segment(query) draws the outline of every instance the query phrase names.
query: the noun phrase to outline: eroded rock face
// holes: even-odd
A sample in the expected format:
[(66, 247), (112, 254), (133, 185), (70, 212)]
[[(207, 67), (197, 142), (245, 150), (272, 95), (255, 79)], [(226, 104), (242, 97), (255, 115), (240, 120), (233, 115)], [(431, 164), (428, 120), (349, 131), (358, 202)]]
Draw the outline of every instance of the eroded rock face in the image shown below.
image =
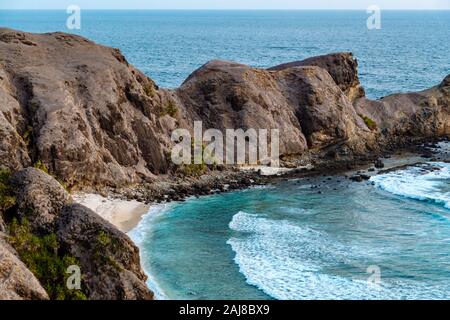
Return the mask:
[(15, 170), (26, 167), (40, 159), (51, 171), (70, 184), (77, 182), (86, 184), (117, 185), (141, 181), (146, 177), (167, 171), (164, 151), (166, 134), (160, 118), (168, 99), (163, 91), (158, 90), (154, 83), (139, 71), (129, 65), (118, 50), (101, 46), (78, 36), (60, 33), (42, 34), (31, 34), (0, 28), (0, 133), (2, 137), (0, 144), (0, 162)]
[(66, 250), (80, 261), (83, 275), (83, 283), (86, 287), (89, 299), (104, 299), (108, 300), (123, 299), (152, 299), (153, 295), (144, 284), (147, 278), (141, 269), (138, 249), (127, 236), (89, 209), (79, 204), (72, 204), (64, 207), (57, 221), (57, 233), (59, 241)]
[(302, 66), (316, 66), (325, 69), (331, 76), (335, 82), (348, 97), (352, 101), (358, 98), (366, 96), (364, 90), (360, 84), (358, 76), (358, 64), (352, 53), (347, 52), (345, 53), (337, 53), (314, 57), (309, 58), (301, 61), (297, 61), (279, 65), (268, 69), (269, 70), (282, 70), (284, 69)]
[(0, 231), (1, 233), (5, 233), (6, 231), (6, 225), (3, 220), (2, 215), (0, 212)]
[(188, 114), (191, 118), (191, 123), (195, 120), (202, 120), (205, 129), (214, 128), (223, 132), (227, 129), (280, 129), (280, 134), (283, 138), (280, 142), (280, 149), (282, 153), (301, 153), (307, 149), (307, 143), (294, 108), (280, 90), (278, 79), (275, 74), (262, 70), (231, 62), (217, 60), (208, 63), (193, 73), (176, 92), (179, 100), (186, 110), (191, 110)]
[(8, 245), (4, 239), (7, 236), (0, 234), (0, 300), (47, 300), (48, 296), (46, 292), (39, 282), (35, 277), (20, 260), (13, 249)]
[(359, 143), (358, 138), (372, 135), (355, 111), (349, 99), (325, 69), (319, 67), (303, 66), (287, 66), (269, 71), (225, 61), (212, 61), (195, 71), (176, 92), (179, 100), (186, 110), (191, 110), (192, 120), (201, 120), (209, 128), (228, 129), (241, 128), (268, 129), (280, 129), (280, 153), (285, 154), (301, 154), (307, 151), (323, 149), (333, 144), (344, 144), (351, 149), (364, 150), (364, 145)]
[(48, 233), (53, 231), (55, 227), (55, 220), (64, 205), (72, 201), (70, 196), (64, 188), (56, 180), (39, 169), (32, 168), (28, 168), (17, 172), (12, 175), (10, 181), (12, 187), (16, 195), (17, 211), (18, 218), (25, 218), (29, 221), (32, 228), (37, 232)]
[(160, 90), (151, 80), (130, 65), (118, 50), (98, 45), (81, 37), (62, 33), (32, 34), (6, 29), (0, 29), (0, 163), (14, 170), (26, 167), (40, 159), (59, 178), (70, 186), (120, 186), (153, 181), (157, 174), (170, 173), (171, 134), (174, 129), (184, 128), (192, 131), (195, 119), (203, 122), (203, 129), (280, 129), (280, 155), (321, 159), (350, 158), (396, 145), (402, 134), (412, 138), (438, 136), (448, 133), (448, 76), (439, 86), (423, 92), (390, 96), (376, 101), (366, 99), (358, 78), (357, 62), (351, 53), (336, 53), (281, 65), (265, 70), (225, 61), (211, 61), (197, 70), (176, 90)]
[(370, 118), (377, 122), (381, 134), (379, 142), (383, 145), (390, 143), (393, 144), (409, 139), (420, 137), (438, 137), (450, 134), (450, 76), (447, 76), (441, 84), (425, 91), (414, 93), (396, 94), (374, 101), (363, 98), (356, 101), (355, 106), (357, 112)]
[[(146, 277), (141, 268), (138, 248), (131, 241), (128, 237), (88, 208), (77, 204), (73, 204), (70, 196), (54, 178), (35, 168), (28, 168), (14, 173), (9, 180), (17, 198), (16, 212), (13, 217), (21, 219), (25, 218), (29, 221), (34, 234), (41, 236), (56, 233), (62, 256), (67, 255), (75, 258), (79, 261), (82, 275), (82, 289), (88, 298), (93, 299), (152, 299), (153, 295), (145, 283)], [(12, 263), (8, 262), (8, 267)]]

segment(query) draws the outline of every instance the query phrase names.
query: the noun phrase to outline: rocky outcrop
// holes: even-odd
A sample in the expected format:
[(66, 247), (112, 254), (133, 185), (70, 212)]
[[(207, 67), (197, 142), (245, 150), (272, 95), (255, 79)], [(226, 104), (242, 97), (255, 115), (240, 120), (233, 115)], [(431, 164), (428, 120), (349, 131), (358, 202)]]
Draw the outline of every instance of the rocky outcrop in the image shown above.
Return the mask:
[(11, 176), (10, 183), (16, 194), (17, 216), (20, 219), (26, 218), (30, 223), (35, 232), (46, 233), (52, 232), (55, 228), (55, 220), (64, 205), (71, 202), (71, 198), (67, 192), (55, 179), (40, 170), (32, 168), (29, 168), (19, 171)]
[(48, 296), (46, 292), (39, 282), (35, 277), (20, 260), (17, 256), (17, 254), (11, 246), (4, 240), (5, 236), (0, 233), (0, 300), (47, 300)]
[(298, 154), (322, 149), (345, 142), (348, 148), (358, 150), (365, 147), (355, 137), (370, 136), (370, 132), (356, 113), (350, 101), (326, 70), (322, 68), (311, 66), (281, 68), (277, 71), (269, 71), (225, 61), (212, 61), (194, 72), (175, 93), (185, 110), (189, 110), (193, 120), (203, 120), (207, 127), (222, 129), (231, 128), (280, 129), (280, 153), (285, 154)]
[[(14, 218), (28, 221), (35, 236), (54, 235), (60, 246), (55, 254), (73, 256), (81, 266), (83, 294), (92, 299), (151, 299), (153, 295), (145, 285), (146, 278), (140, 266), (138, 250), (127, 237), (87, 208), (72, 203), (69, 195), (56, 179), (42, 171), (28, 167), (35, 164), (69, 186), (117, 187), (152, 182), (161, 174), (170, 173), (174, 168), (170, 165), (171, 133), (176, 128), (193, 129), (193, 121), (203, 121), (203, 129), (280, 129), (280, 155), (302, 160), (331, 162), (366, 156), (384, 149), (392, 149), (417, 139), (438, 137), (450, 134), (450, 75), (439, 85), (418, 93), (396, 94), (374, 101), (367, 99), (358, 79), (357, 62), (350, 53), (336, 53), (281, 65), (267, 69), (254, 68), (237, 63), (217, 60), (209, 62), (197, 70), (176, 90), (159, 89), (153, 81), (129, 64), (119, 50), (105, 47), (78, 36), (61, 33), (33, 34), (0, 28), (0, 168), (6, 167), (15, 172), (9, 182), (16, 198), (8, 198), (8, 217), (0, 215), (0, 232), (8, 231), (5, 222)], [(4, 240), (0, 240), (0, 298), (47, 299), (47, 293)], [(219, 190), (222, 186), (220, 181), (214, 185)]]
[(73, 256), (79, 259), (83, 273), (83, 280), (90, 299), (104, 299), (108, 300), (115, 299), (152, 299), (153, 295), (145, 285), (146, 276), (141, 269), (138, 250), (128, 237), (89, 209), (79, 204), (72, 204), (64, 207), (57, 220), (57, 232), (58, 238), (63, 247)]
[(54, 173), (69, 184), (76, 183), (111, 185), (137, 182), (154, 174), (166, 172), (166, 163), (164, 149), (168, 135), (164, 129), (164, 106), (170, 98), (162, 91), (158, 90), (154, 83), (139, 71), (129, 65), (118, 50), (104, 47), (77, 36), (60, 33), (42, 34), (31, 34), (0, 28), (0, 133), (2, 137), (0, 144), (0, 162), (15, 170), (26, 167), (40, 159)]
[[(11, 218), (28, 221), (34, 234), (39, 237), (55, 234), (59, 249), (58, 255), (72, 257), (79, 262), (82, 275), (82, 292), (90, 299), (152, 299), (153, 295), (145, 285), (146, 277), (141, 268), (138, 249), (127, 236), (89, 209), (77, 204), (73, 204), (69, 195), (55, 179), (38, 169), (28, 168), (14, 173), (11, 177), (10, 181), (17, 198), (16, 211)], [(21, 268), (25, 268), (22, 263)]]
[(417, 138), (430, 138), (450, 135), (450, 89), (449, 80), (450, 76), (447, 76), (441, 84), (425, 91), (415, 93), (395, 94), (375, 101), (364, 98), (358, 99), (355, 103), (355, 108), (358, 113), (371, 119), (378, 124), (378, 129), (380, 133), (379, 142), (381, 145), (394, 147), (405, 141)]
[(281, 65), (264, 70), (226, 61), (211, 61), (197, 70), (176, 90), (160, 89), (147, 77), (128, 63), (118, 50), (98, 45), (81, 37), (62, 33), (32, 34), (6, 29), (0, 29), (0, 163), (14, 170), (23, 168), (41, 160), (51, 173), (70, 186), (107, 186), (118, 187), (138, 183), (155, 181), (157, 174), (170, 173), (173, 168), (170, 163), (171, 133), (176, 128), (193, 129), (193, 121), (202, 120), (204, 129), (280, 129), (280, 151), (282, 155), (308, 159), (348, 159), (383, 149), (387, 145), (393, 147), (401, 134), (408, 134), (411, 138), (447, 134), (446, 109), (448, 105), (445, 83), (425, 92), (390, 96), (376, 101), (366, 99), (358, 78), (357, 62), (351, 53), (336, 53)]
[(351, 101), (353, 101), (358, 98), (365, 96), (365, 92), (360, 84), (358, 76), (358, 64), (352, 53), (349, 52), (345, 53), (337, 53), (314, 57), (309, 58), (301, 61), (297, 61), (283, 64), (267, 69), (270, 70), (282, 70), (302, 66), (316, 66), (325, 69), (331, 76), (335, 82)]

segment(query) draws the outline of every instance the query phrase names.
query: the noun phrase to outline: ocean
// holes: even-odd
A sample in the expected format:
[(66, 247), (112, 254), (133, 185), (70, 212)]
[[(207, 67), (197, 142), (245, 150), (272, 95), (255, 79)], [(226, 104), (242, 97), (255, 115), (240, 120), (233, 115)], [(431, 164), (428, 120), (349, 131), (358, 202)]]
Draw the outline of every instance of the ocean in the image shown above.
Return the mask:
[(366, 22), (369, 16), (365, 11), (149, 11), (94, 11), (81, 9), (81, 30), (68, 30), (65, 22), (69, 15), (64, 11), (0, 11), (0, 25), (31, 32), (47, 32), (60, 31), (77, 33), (104, 45), (120, 48), (128, 60), (163, 87), (172, 88), (178, 87), (195, 69), (212, 59), (225, 59), (263, 68), (312, 56), (342, 51), (352, 51), (359, 62), (359, 74), (368, 96), (372, 98), (379, 98), (395, 92), (418, 91), (437, 84), (450, 72), (450, 11), (381, 11), (381, 30), (368, 30)]
[(450, 299), (450, 293), (450, 163), (428, 162), (389, 173), (373, 176), (370, 181), (358, 183), (340, 176), (312, 178), (288, 181), (274, 185), (210, 196), (155, 207), (130, 234), (141, 250), (143, 266), (150, 276), (149, 285), (160, 299)]
[[(450, 164), (435, 161), (372, 177), (370, 181), (358, 183), (337, 176), (288, 181), (274, 185), (189, 200), (185, 202), (154, 206), (135, 229), (129, 234), (140, 248), (142, 263), (149, 276), (149, 284), (159, 298), (184, 299), (450, 299)], [(81, 11), (81, 30), (74, 31), (104, 45), (120, 48), (128, 60), (163, 87), (176, 88), (195, 69), (212, 59), (227, 59), (263, 68), (312, 56), (340, 51), (352, 51), (359, 62), (360, 79), (369, 97), (377, 98), (397, 92), (422, 90), (437, 84), (450, 72), (450, 11), (382, 11), (382, 29), (369, 31), (366, 26), (367, 13), (363, 11)], [(65, 28), (67, 14), (63, 11), (0, 11), (0, 25), (31, 32), (72, 31)]]

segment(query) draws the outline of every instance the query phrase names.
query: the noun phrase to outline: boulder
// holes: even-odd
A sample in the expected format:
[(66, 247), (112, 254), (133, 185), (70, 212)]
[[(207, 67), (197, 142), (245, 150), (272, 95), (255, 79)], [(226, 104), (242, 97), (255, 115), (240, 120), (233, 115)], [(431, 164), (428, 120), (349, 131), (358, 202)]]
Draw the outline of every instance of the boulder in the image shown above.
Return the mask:
[(325, 69), (331, 76), (335, 82), (349, 98), (352, 101), (358, 98), (366, 96), (364, 90), (360, 84), (358, 76), (358, 63), (351, 52), (344, 52), (340, 53), (336, 53), (313, 57), (301, 61), (297, 61), (283, 64), (269, 68), (268, 70), (282, 70), (284, 69), (302, 66), (316, 66)]
[(71, 197), (57, 180), (40, 170), (33, 168), (27, 168), (13, 174), (10, 179), (10, 183), (16, 195), (17, 212), (18, 218), (25, 218), (29, 221), (32, 228), (37, 232), (44, 233), (48, 233), (53, 231), (55, 227), (54, 222), (62, 207), (66, 204), (71, 201)]
[(151, 299), (154, 295), (145, 285), (146, 276), (141, 268), (138, 248), (131, 241), (127, 236), (89, 209), (79, 204), (73, 204), (70, 196), (60, 184), (51, 176), (38, 169), (32, 168), (27, 168), (14, 173), (10, 179), (10, 183), (16, 195), (17, 201), (15, 216), (21, 219), (25, 218), (29, 221), (33, 233), (39, 236), (56, 233), (60, 248), (58, 252), (63, 256), (68, 255), (75, 258), (79, 261), (82, 274), (82, 289), (89, 299)]
[(46, 292), (39, 282), (35, 277), (19, 259), (13, 249), (8, 245), (4, 239), (6, 236), (0, 233), (0, 300), (47, 300), (48, 296)]
[(86, 289), (89, 299), (104, 299), (108, 300), (125, 299), (152, 299), (153, 295), (145, 284), (147, 278), (141, 269), (138, 249), (127, 236), (89, 209), (79, 204), (69, 204), (63, 208), (57, 220), (57, 235), (62, 248), (80, 261), (83, 278), (83, 284)]

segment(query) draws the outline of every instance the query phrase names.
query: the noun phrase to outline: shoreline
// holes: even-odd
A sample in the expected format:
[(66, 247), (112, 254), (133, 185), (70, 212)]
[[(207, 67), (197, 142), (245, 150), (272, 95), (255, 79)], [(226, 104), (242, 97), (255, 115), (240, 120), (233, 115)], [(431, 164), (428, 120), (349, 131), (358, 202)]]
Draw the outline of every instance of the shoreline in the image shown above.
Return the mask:
[[(154, 300), (167, 300), (167, 296), (158, 283), (155, 275), (146, 264), (148, 257), (148, 253), (143, 249), (143, 245), (141, 240), (142, 234), (151, 224), (150, 222), (168, 206), (171, 202), (180, 202), (212, 194), (191, 195), (179, 200), (168, 198), (163, 204), (152, 200), (149, 205), (140, 201), (114, 197), (114, 195), (106, 197), (95, 193), (75, 193), (73, 196), (75, 202), (81, 203), (89, 208), (123, 232), (127, 234), (139, 249), (140, 254), (141, 266), (148, 278), (146, 282), (147, 287), (155, 294)], [(449, 157), (444, 148), (435, 149), (431, 158), (422, 157), (419, 152), (402, 151), (387, 157), (379, 159), (383, 162), (383, 168), (374, 168), (374, 164), (370, 162), (350, 169), (345, 169), (328, 172), (324, 170), (313, 171), (299, 175), (294, 172), (287, 172), (281, 175), (266, 176), (257, 184), (229, 190), (221, 191), (223, 193), (247, 189), (261, 185), (265, 185), (276, 184), (280, 182), (323, 175), (340, 176), (350, 179), (360, 176), (372, 176), (414, 165), (431, 161), (447, 161)], [(143, 229), (139, 228), (142, 222)]]
[(121, 231), (125, 233), (128, 233), (138, 225), (144, 215), (148, 213), (152, 206), (135, 200), (125, 200), (108, 197), (93, 193), (76, 193), (72, 195), (75, 202), (84, 205), (96, 213), (101, 217), (113, 225)]
[[(100, 194), (93, 190), (89, 192), (75, 192), (72, 196), (75, 202), (83, 205), (89, 208), (123, 232), (127, 234), (138, 226), (144, 216), (151, 213), (152, 209), (162, 205), (174, 202), (183, 202), (191, 198), (197, 198), (214, 194), (244, 190), (253, 187), (274, 184), (285, 181), (323, 175), (334, 176), (341, 176), (351, 179), (371, 176), (406, 166), (432, 161), (446, 161), (449, 155), (436, 148), (430, 158), (424, 158), (419, 152), (402, 150), (389, 156), (379, 158), (383, 164), (383, 168), (375, 168), (373, 161), (367, 161), (349, 168), (321, 168), (307, 169), (303, 168), (285, 169), (281, 174), (276, 170), (271, 174), (262, 174), (250, 167), (240, 169), (243, 179), (235, 185), (222, 189), (211, 189), (206, 192), (202, 188), (198, 188), (191, 193), (180, 194), (176, 196), (166, 195), (164, 200), (150, 197), (138, 198), (132, 196), (127, 192), (112, 192), (105, 196)], [(230, 177), (222, 176), (222, 184), (227, 185), (229, 179), (236, 178), (232, 173)], [(446, 159), (439, 158), (435, 160), (435, 155)], [(189, 186), (183, 185), (183, 191)], [(205, 183), (207, 189), (209, 184)], [(167, 193), (162, 190), (162, 194)]]

